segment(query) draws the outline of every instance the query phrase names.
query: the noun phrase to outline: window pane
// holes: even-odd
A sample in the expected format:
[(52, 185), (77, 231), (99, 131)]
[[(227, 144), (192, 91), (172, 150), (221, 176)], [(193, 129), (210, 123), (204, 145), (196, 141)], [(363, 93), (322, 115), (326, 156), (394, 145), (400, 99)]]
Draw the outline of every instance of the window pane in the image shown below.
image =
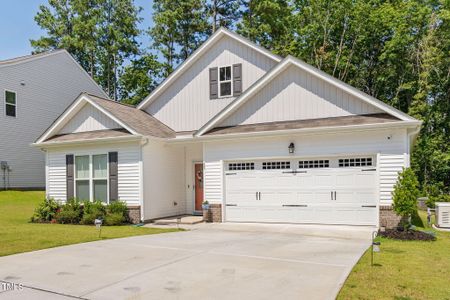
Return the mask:
[(7, 116), (16, 117), (16, 107), (14, 105), (6, 104), (6, 114)]
[(220, 96), (226, 96), (231, 95), (231, 82), (227, 82), (225, 83), (221, 83), (220, 86)]
[(101, 154), (103, 155), (93, 155), (93, 178), (107, 178), (107, 155), (105, 154)]
[(14, 92), (6, 91), (5, 94), (6, 103), (15, 105), (16, 103), (16, 94)]
[(229, 67), (224, 67), (220, 68), (220, 81), (229, 80), (231, 80), (231, 66), (227, 66)]
[(107, 180), (94, 180), (93, 184), (94, 186), (93, 191), (94, 189), (94, 200), (99, 200), (106, 203), (107, 201)]
[(89, 156), (78, 156), (75, 158), (76, 172), (76, 178), (89, 178)]
[(77, 180), (76, 183), (76, 198), (80, 200), (90, 200), (89, 189), (89, 181), (87, 180)]

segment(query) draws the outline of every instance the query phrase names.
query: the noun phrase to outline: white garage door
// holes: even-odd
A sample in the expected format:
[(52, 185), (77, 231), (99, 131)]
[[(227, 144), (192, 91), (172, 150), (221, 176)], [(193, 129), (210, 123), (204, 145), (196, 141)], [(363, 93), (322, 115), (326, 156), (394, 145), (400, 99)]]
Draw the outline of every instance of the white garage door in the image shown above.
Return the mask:
[(376, 182), (377, 176), (373, 157), (358, 157), (356, 158), (344, 158), (312, 160), (262, 161), (240, 162), (231, 162), (226, 164), (225, 180), (226, 190), (226, 206), (225, 217), (227, 221), (244, 222), (308, 223), (363, 225), (377, 225), (378, 215), (378, 207)]

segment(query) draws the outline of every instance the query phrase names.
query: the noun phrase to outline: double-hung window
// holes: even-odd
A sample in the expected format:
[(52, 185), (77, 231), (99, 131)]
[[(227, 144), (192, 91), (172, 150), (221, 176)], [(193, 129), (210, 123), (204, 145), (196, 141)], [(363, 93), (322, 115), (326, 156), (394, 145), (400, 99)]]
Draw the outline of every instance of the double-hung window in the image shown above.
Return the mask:
[(230, 66), (219, 67), (219, 97), (227, 97), (232, 96), (232, 67)]
[(11, 91), (5, 91), (5, 112), (6, 116), (16, 117), (17, 106), (17, 102), (16, 93)]
[(108, 203), (108, 183), (107, 154), (99, 154), (95, 155), (84, 155), (75, 157), (75, 197), (80, 200), (88, 200), (92, 201), (99, 200), (105, 203)]

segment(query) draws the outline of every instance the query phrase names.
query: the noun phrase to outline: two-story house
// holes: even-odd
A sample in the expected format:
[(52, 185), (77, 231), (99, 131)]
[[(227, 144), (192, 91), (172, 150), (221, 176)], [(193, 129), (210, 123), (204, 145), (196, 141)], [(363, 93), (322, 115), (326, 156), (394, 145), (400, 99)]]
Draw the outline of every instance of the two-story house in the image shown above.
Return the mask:
[(66, 50), (57, 50), (49, 52), (0, 61), (0, 191), (6, 188), (15, 189), (43, 189), (45, 185), (45, 156), (40, 150), (30, 146), (53, 122), (81, 92), (85, 91), (98, 96), (108, 97), (102, 90), (70, 55)]
[(293, 57), (282, 58), (227, 30), (221, 29), (214, 34), (147, 97), (136, 108), (82, 93), (76, 100), (34, 144), (46, 151), (47, 196), (64, 201), (73, 197), (107, 202), (121, 200), (126, 202), (138, 220), (150, 220), (161, 217), (200, 212), (203, 200), (209, 202), (214, 222), (256, 222), (342, 224), (378, 226), (380, 221), (385, 224), (391, 209), (393, 187), (402, 168), (409, 165), (411, 149), (421, 122)]

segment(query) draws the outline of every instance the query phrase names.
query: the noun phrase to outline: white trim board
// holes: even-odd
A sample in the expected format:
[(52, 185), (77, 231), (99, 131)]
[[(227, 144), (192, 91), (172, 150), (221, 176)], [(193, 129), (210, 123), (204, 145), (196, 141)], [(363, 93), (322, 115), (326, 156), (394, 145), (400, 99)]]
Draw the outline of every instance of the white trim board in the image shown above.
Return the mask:
[(216, 115), (196, 132), (194, 136), (200, 136), (216, 126), (236, 111), (248, 100), (269, 83), (279, 74), (285, 70), (290, 66), (295, 66), (301, 69), (350, 94), (365, 102), (378, 108), (398, 118), (403, 121), (419, 121), (404, 113), (365, 93), (313, 67), (298, 59), (291, 56), (288, 56), (281, 62), (254, 84), (244, 92), (241, 96), (237, 98)]
[(180, 76), (207, 51), (218, 41), (225, 36), (229, 37), (247, 46), (272, 59), (276, 62), (280, 62), (282, 58), (248, 40), (241, 36), (222, 27), (211, 36), (190, 56), (180, 65), (149, 95), (136, 107), (139, 109), (144, 109), (150, 104), (164, 91), (172, 84), (172, 82)]

